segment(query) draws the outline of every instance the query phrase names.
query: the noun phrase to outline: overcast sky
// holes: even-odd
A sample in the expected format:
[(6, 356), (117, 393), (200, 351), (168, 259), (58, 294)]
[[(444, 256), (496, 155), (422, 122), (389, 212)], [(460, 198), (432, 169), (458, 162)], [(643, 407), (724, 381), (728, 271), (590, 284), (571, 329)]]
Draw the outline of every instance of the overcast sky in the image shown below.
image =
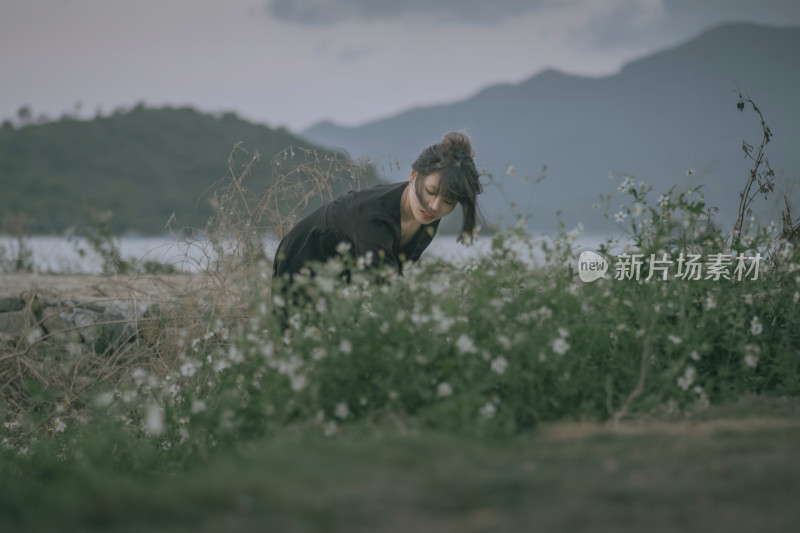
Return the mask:
[(677, 44), (710, 27), (728, 21), (752, 21), (770, 24), (800, 26), (800, 0), (157, 0), (0, 0), (0, 118), (12, 118), (23, 104), (54, 118), (82, 102), (82, 116), (92, 116), (99, 107), (105, 113), (143, 101), (149, 105), (190, 105), (204, 111), (234, 111), (247, 119), (299, 131), (325, 118), (349, 126), (388, 116), (415, 106), (449, 102), (468, 97), (489, 84), (521, 81), (547, 67), (588, 75), (606, 75), (616, 72), (625, 62)]

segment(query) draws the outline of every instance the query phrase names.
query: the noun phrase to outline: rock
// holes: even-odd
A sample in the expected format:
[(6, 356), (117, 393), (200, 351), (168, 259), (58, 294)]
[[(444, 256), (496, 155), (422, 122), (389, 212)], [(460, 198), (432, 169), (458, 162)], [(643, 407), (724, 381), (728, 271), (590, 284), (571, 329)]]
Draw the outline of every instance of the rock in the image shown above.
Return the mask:
[(47, 307), (42, 312), (42, 320), (41, 324), (47, 333), (53, 335), (54, 339), (70, 342), (80, 342), (81, 336), (79, 332), (75, 329), (74, 324), (69, 322), (65, 317), (65, 313), (63, 309), (59, 307)]
[(10, 312), (0, 313), (0, 333), (4, 333), (19, 337), (24, 335), (26, 330), (26, 324), (25, 313), (22, 311), (14, 311)]
[(98, 324), (101, 320), (100, 316), (98, 313), (80, 308), (74, 308), (68, 314), (69, 320), (76, 326), (84, 342), (88, 344), (93, 344), (97, 339), (100, 333)]
[(116, 302), (103, 310), (103, 321), (106, 322), (105, 326), (111, 334), (111, 341), (115, 344), (121, 344), (133, 338), (138, 333), (138, 324), (137, 317), (144, 313), (138, 313), (138, 307), (129, 302)]
[(25, 303), (23, 299), (19, 297), (7, 296), (0, 296), (0, 313), (4, 313), (23, 310)]
[(24, 338), (33, 343), (44, 334), (50, 340), (70, 345), (81, 344), (85, 350), (106, 349), (109, 344), (119, 346), (140, 336), (157, 341), (164, 332), (160, 330), (166, 321), (158, 320), (172, 309), (172, 304), (184, 302), (188, 295), (196, 295), (199, 277), (195, 275), (143, 276), (138, 275), (126, 276), (50, 275), (21, 273), (4, 274), (0, 286), (0, 334), (7, 334), (15, 343)]

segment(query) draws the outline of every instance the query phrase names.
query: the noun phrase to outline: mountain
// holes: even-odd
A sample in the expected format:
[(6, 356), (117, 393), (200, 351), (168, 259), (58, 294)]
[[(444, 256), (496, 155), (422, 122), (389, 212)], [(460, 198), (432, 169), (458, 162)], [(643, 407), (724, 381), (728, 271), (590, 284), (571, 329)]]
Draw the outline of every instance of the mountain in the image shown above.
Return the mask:
[[(248, 122), (231, 113), (216, 115), (204, 114), (190, 108), (149, 108), (141, 104), (131, 109), (88, 120), (78, 120), (67, 116), (55, 121), (16, 127), (7, 121), (0, 129), (0, 216), (23, 213), (32, 223), (30, 230), (37, 233), (57, 233), (89, 221), (92, 211), (112, 210), (114, 230), (155, 234), (163, 232), (165, 224), (174, 212), (177, 227), (187, 226), (202, 229), (212, 212), (209, 201), (211, 194), (202, 194), (228, 173), (228, 160), (237, 141), (250, 154), (258, 152), (264, 156), (252, 169), (243, 186), (260, 192), (272, 183), (271, 158), (286, 148), (294, 146), (298, 154), (317, 147), (282, 128), (274, 129)], [(378, 183), (371, 170), (364, 179), (366, 184)], [(235, 165), (248, 161), (251, 155), (240, 153)], [(285, 169), (291, 168), (292, 160), (282, 164)], [(332, 152), (320, 150), (321, 157)]]
[[(406, 179), (412, 162), (424, 147), (437, 141), (446, 130), (464, 129), (473, 137), (477, 164), (503, 180), (503, 192), (531, 217), (530, 224), (536, 229), (551, 230), (557, 226), (556, 212), (570, 226), (582, 220), (588, 232), (606, 232), (615, 226), (591, 208), (601, 194), (616, 192), (617, 181), (609, 181), (608, 173), (628, 173), (653, 185), (656, 196), (674, 186), (703, 185), (708, 204), (720, 207), (720, 222), (731, 226), (750, 165), (741, 150), (743, 140), (757, 146), (761, 138), (760, 122), (753, 110), (737, 111), (738, 89), (745, 90), (758, 105), (774, 135), (766, 150), (780, 187), (800, 174), (800, 53), (800, 29), (771, 27), (741, 23), (716, 27), (681, 45), (632, 62), (612, 76), (594, 78), (571, 75), (547, 69), (519, 84), (493, 85), (465, 100), (444, 105), (415, 108), (395, 116), (356, 127), (342, 127), (325, 121), (301, 133), (302, 137), (320, 145), (345, 149), (352, 157), (397, 158), (400, 169), (384, 174), (391, 182)], [(480, 201), (490, 220), (511, 216), (507, 200), (491, 185)], [(783, 205), (781, 196), (774, 194), (768, 203), (758, 202), (773, 220), (779, 221), (777, 207)], [(524, 182), (539, 175), (546, 164), (545, 179), (535, 186)], [(623, 201), (618, 192), (609, 208), (614, 213)], [(517, 172), (506, 176), (507, 165), (513, 165)]]

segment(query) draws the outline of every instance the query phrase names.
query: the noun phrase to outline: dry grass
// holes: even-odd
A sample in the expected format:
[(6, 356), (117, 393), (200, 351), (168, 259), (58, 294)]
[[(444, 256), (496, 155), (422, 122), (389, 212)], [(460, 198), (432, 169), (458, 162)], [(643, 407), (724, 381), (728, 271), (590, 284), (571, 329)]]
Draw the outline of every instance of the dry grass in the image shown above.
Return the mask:
[[(214, 211), (205, 228), (170, 229), (172, 236), (185, 244), (185, 264), (200, 273), (192, 275), (134, 275), (104, 277), (79, 286), (74, 305), (47, 312), (41, 302), (58, 300), (58, 294), (40, 294), (34, 286), (25, 297), (25, 334), (20, 337), (0, 337), (0, 418), (15, 419), (31, 411), (77, 417), (96, 391), (120, 386), (135, 368), (142, 368), (148, 374), (162, 379), (179, 368), (186, 344), (215, 330), (231, 327), (250, 317), (252, 295), (264, 296), (269, 290), (271, 266), (264, 245), (268, 237), (280, 238), (307, 209), (331, 199), (345, 188), (359, 189), (366, 181), (367, 163), (351, 161), (343, 154), (290, 147), (273, 157), (268, 166), (267, 186), (261, 191), (248, 188), (262, 156), (249, 152), (238, 142), (229, 155), (227, 174), (203, 192), (198, 202), (208, 198)], [(112, 303), (134, 309), (134, 316), (121, 320), (98, 320), (91, 325), (97, 337), (87, 343), (84, 326), (52, 327), (58, 313), (94, 309)], [(108, 334), (116, 327), (117, 331), (133, 320), (137, 327), (122, 337)]]

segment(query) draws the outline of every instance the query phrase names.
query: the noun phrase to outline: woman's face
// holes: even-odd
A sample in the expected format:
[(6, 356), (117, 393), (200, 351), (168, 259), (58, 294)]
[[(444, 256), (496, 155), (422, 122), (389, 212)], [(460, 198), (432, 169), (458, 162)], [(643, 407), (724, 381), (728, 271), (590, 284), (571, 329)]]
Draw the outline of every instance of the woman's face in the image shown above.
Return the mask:
[[(413, 215), (416, 220), (423, 224), (429, 224), (451, 213), (454, 209), (457, 203), (444, 197), (443, 191), (440, 191), (440, 175), (438, 172), (423, 176), (416, 173), (412, 172), (410, 180), (410, 185), (411, 189), (410, 202)], [(417, 188), (415, 182), (418, 179), (422, 179), (419, 196), (417, 194)]]

